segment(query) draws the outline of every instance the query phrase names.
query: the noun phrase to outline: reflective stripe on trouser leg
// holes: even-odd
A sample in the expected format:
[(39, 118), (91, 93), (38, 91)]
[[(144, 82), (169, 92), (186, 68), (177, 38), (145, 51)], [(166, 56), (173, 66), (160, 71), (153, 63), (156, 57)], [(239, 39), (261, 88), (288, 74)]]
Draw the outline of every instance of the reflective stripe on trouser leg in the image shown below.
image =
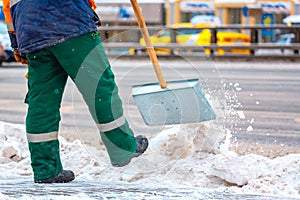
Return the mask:
[(62, 166), (59, 153), (59, 142), (57, 139), (57, 134), (59, 127), (60, 115), (60, 111), (59, 111), (63, 93), (67, 78), (67, 74), (65, 72), (60, 66), (53, 54), (47, 48), (33, 53), (27, 54), (27, 59), (29, 60), (28, 73), (28, 91), (25, 102), (28, 104), (28, 110), (26, 118), (26, 129), (28, 138), (29, 148), (31, 155), (31, 163), (34, 173), (34, 180), (40, 180), (53, 177), (62, 171)]
[(28, 142), (37, 143), (42, 142), (46, 142), (56, 140), (58, 139), (58, 132), (56, 131), (52, 132), (46, 133), (41, 133), (37, 134), (27, 133), (27, 138)]
[[(122, 117), (123, 113), (122, 103), (118, 93), (118, 88), (115, 83), (114, 76), (100, 40), (99, 34), (95, 32), (96, 33), (90, 33), (77, 37), (73, 38), (50, 48), (64, 69), (72, 79), (82, 95), (96, 124), (108, 124)], [(102, 131), (100, 136), (105, 135), (104, 143), (106, 147), (112, 163), (122, 162), (130, 157), (136, 151), (136, 142), (132, 131), (126, 121), (118, 127), (108, 131)]]

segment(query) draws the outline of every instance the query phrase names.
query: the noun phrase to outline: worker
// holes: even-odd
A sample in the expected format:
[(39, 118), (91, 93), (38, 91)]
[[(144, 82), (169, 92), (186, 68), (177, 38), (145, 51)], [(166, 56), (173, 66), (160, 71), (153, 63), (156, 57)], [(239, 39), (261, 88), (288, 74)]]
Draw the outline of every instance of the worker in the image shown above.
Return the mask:
[(92, 0), (66, 0), (62, 1), (56, 0), (3, 0), (3, 10), (7, 24), (12, 47), (17, 61), (28, 65), (28, 91), (24, 102), (28, 104), (26, 119), (26, 131), (35, 183), (59, 183), (72, 181), (75, 177), (74, 173), (70, 170), (64, 170), (61, 162), (58, 136), (59, 128), (61, 103), (67, 78), (70, 77), (82, 95), (89, 108), (90, 113), (99, 130), (101, 138), (107, 150), (112, 166), (122, 167), (128, 164), (132, 158), (139, 156), (144, 153), (148, 146), (148, 141), (146, 137), (141, 135), (135, 137), (133, 132), (124, 116), (121, 99), (118, 94), (118, 88), (115, 82), (113, 73), (107, 57), (104, 51), (96, 24), (95, 15), (96, 3)]

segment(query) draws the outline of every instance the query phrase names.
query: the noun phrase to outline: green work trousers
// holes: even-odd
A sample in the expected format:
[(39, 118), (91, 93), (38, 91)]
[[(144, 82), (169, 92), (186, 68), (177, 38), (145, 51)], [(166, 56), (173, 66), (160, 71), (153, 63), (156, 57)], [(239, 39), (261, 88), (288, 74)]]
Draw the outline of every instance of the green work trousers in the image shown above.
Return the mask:
[(89, 108), (90, 113), (99, 128), (100, 134), (106, 148), (112, 164), (122, 163), (132, 156), (136, 149), (136, 141), (132, 131), (123, 115), (122, 104), (110, 65), (103, 48), (98, 32), (93, 32), (69, 39), (59, 44), (30, 53), (26, 55), (29, 62), (28, 77), (28, 91), (25, 102), (29, 105), (26, 120), (26, 129), (30, 153), (31, 153), (31, 163), (34, 173), (34, 180), (40, 180), (53, 177), (63, 170), (60, 158), (59, 142), (57, 136), (59, 129), (61, 101), (68, 76), (71, 78), (82, 95)]

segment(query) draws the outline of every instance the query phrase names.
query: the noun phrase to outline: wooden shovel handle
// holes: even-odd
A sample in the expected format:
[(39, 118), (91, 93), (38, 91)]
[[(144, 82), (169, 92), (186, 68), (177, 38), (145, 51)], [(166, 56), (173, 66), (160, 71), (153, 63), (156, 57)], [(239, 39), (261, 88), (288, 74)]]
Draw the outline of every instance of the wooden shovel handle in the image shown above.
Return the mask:
[(142, 14), (139, 6), (136, 0), (130, 0), (135, 13), (135, 15), (137, 19), (144, 39), (146, 44), (148, 54), (149, 54), (153, 66), (157, 77), (161, 88), (163, 89), (167, 87), (167, 84), (162, 73), (160, 66), (158, 62), (157, 56), (152, 44), (147, 27)]

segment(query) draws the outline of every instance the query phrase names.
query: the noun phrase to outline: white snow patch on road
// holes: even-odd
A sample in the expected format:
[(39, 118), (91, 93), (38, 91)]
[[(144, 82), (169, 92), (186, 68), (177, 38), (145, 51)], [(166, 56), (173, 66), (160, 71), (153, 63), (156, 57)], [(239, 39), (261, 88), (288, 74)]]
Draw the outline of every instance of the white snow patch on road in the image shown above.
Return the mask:
[[(76, 180), (91, 180), (95, 181), (100, 180), (105, 180), (115, 182), (133, 182), (142, 185), (164, 187), (170, 185), (178, 187), (183, 186), (195, 187), (209, 189), (216, 189), (225, 188), (239, 193), (256, 194), (260, 193), (283, 196), (300, 197), (300, 154), (291, 154), (273, 159), (253, 154), (240, 156), (228, 150), (230, 135), (229, 131), (218, 125), (208, 122), (203, 123), (170, 127), (150, 139), (150, 146), (146, 153), (142, 156), (133, 160), (128, 166), (121, 168), (115, 168), (110, 165), (107, 153), (103, 150), (98, 150), (83, 144), (78, 140), (71, 142), (66, 141), (64, 138), (60, 137), (62, 163), (65, 169), (70, 169), (74, 171), (76, 175)], [(28, 176), (32, 177), (32, 170), (30, 166), (30, 159), (24, 126), (2, 122), (0, 120), (0, 172), (2, 177)], [(89, 197), (84, 194), (74, 194), (73, 199), (86, 199)], [(0, 193), (0, 199), (14, 199)], [(72, 198), (66, 197), (61, 199)]]

